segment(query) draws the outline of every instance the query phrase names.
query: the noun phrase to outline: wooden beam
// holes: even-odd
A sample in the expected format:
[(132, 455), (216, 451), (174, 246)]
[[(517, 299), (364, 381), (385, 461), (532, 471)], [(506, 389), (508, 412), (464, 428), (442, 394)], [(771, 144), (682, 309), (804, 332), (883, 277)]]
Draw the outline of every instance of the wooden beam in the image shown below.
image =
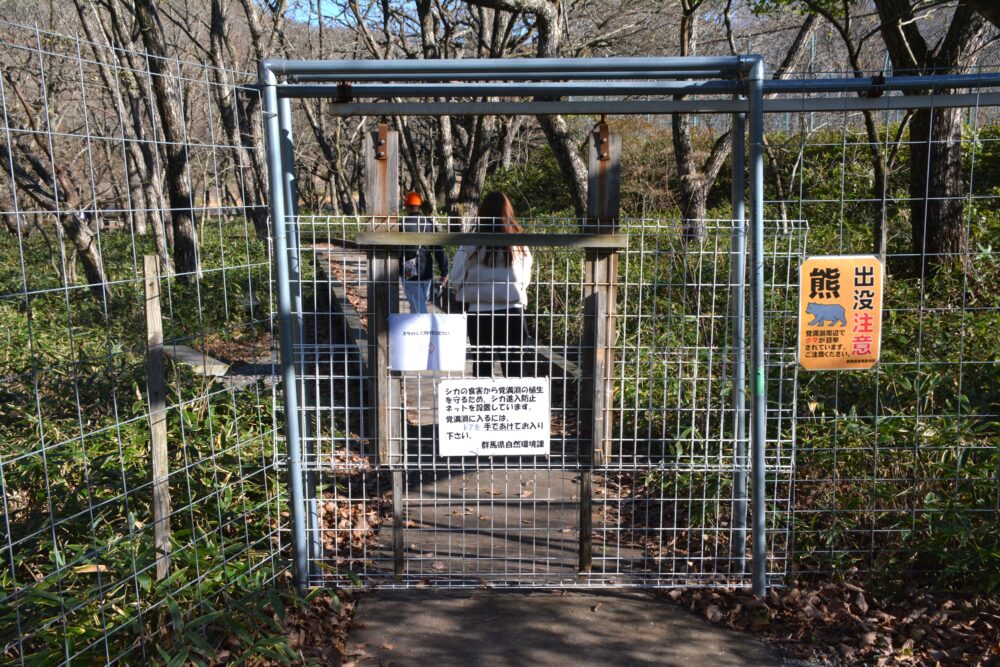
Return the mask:
[[(604, 466), (611, 453), (611, 409), (614, 356), (617, 267), (617, 250), (626, 245), (588, 246), (585, 259), (583, 294), (584, 305), (582, 419), (586, 447), (580, 452), (581, 484), (579, 566), (581, 574), (592, 571), (592, 468)], [(603, 120), (591, 134), (589, 144), (587, 216), (582, 225), (585, 235), (615, 238), (625, 236), (617, 233), (619, 218), (621, 136), (610, 133)]]
[(490, 247), (502, 247), (514, 244), (531, 247), (572, 247), (586, 249), (619, 249), (628, 247), (628, 237), (624, 234), (561, 234), (527, 233), (516, 235), (477, 233), (418, 232), (365, 232), (356, 234), (356, 244), (363, 247), (385, 247), (390, 248), (415, 245), (464, 245)]
[[(399, 268), (398, 253), (385, 247), (370, 247), (369, 251), (368, 318), (370, 377), (370, 417), (374, 426), (379, 465), (393, 468), (392, 485), (394, 516), (392, 528), (393, 534), (394, 568), (397, 579), (401, 578), (405, 570), (404, 549), (404, 520), (402, 516), (404, 483), (401, 467), (403, 458), (402, 438), (405, 415), (401, 405), (399, 376), (388, 369), (388, 315), (399, 311)], [(392, 234), (398, 232), (399, 188), (399, 169), (398, 132), (390, 131), (383, 122), (374, 133), (366, 135), (365, 157), (367, 170), (366, 201), (371, 216), (373, 232)]]

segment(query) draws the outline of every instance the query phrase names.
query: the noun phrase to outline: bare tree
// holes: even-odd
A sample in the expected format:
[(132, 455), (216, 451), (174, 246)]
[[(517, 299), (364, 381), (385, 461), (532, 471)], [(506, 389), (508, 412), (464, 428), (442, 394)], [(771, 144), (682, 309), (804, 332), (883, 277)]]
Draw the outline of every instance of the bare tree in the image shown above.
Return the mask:
[(190, 156), (177, 96), (169, 69), (167, 51), (163, 36), (163, 30), (155, 0), (133, 0), (133, 8), (136, 24), (147, 53), (147, 64), (164, 142), (166, 185), (168, 189), (173, 231), (173, 256), (176, 270), (183, 281), (199, 271), (193, 195), (189, 174)]
[[(129, 166), (129, 185), (134, 203), (129, 213), (135, 221), (136, 232), (142, 234), (151, 228), (156, 250), (165, 273), (173, 273), (173, 263), (170, 256), (168, 240), (161, 215), (158, 155), (152, 142), (142, 140), (148, 130), (143, 118), (144, 104), (140, 86), (135, 74), (135, 63), (127, 60), (132, 54), (113, 46), (116, 42), (113, 35), (106, 27), (103, 16), (95, 10), (90, 13), (83, 0), (74, 0), (80, 22), (91, 48), (103, 88), (118, 117), (120, 130), (128, 140), (123, 142)], [(88, 12), (102, 34), (100, 38), (95, 34), (88, 17)], [(102, 41), (108, 48), (100, 46)]]
[[(107, 282), (97, 236), (89, 225), (88, 208), (84, 193), (78, 184), (80, 180), (72, 176), (71, 171), (44, 140), (45, 132), (51, 131), (51, 127), (43, 127), (33, 112), (32, 105), (26, 100), (9, 67), (3, 74), (8, 88), (19, 101), (29, 132), (20, 134), (9, 141), (0, 139), (0, 153), (10, 156), (7, 177), (12, 179), (11, 189), (17, 188), (42, 208), (53, 213), (59, 226), (71, 242), (82, 263), (90, 290), (97, 299), (111, 299), (111, 292)], [(48, 86), (38, 94), (44, 96), (49, 94)], [(51, 124), (51, 114), (46, 114), (46, 124)]]
[(256, 150), (253, 142), (260, 140), (259, 131), (253, 130), (262, 124), (261, 107), (258, 101), (248, 107), (237, 93), (237, 83), (231, 80), (227, 63), (233, 51), (227, 26), (228, 2), (224, 0), (211, 0), (209, 54), (212, 66), (209, 70), (214, 83), (213, 89), (215, 101), (220, 113), (227, 143), (236, 153), (236, 163), (245, 175), (242, 181), (242, 203), (249, 211), (257, 236), (266, 239), (268, 213), (265, 205), (268, 191), (266, 169), (260, 152)]
[[(963, 262), (968, 245), (963, 211), (965, 192), (962, 176), (961, 109), (917, 109), (910, 122), (910, 219), (913, 251), (920, 259), (918, 269), (921, 273), (939, 263)], [(880, 30), (897, 73), (916, 75), (949, 73), (973, 65), (989, 37), (989, 23), (964, 2), (955, 7), (943, 38), (932, 46), (920, 29), (918, 4), (927, 4), (906, 0), (884, 0), (876, 4), (881, 23)]]
[(1000, 3), (997, 3), (996, 0), (966, 0), (967, 4), (970, 6), (992, 23), (995, 27), (1000, 28)]
[[(690, 114), (671, 114), (672, 141), (679, 178), (680, 207), (686, 238), (693, 239), (703, 238), (706, 234), (705, 222), (710, 191), (732, 150), (732, 134), (727, 131), (716, 138), (705, 160), (699, 164), (692, 136)], [(705, 0), (680, 0), (681, 18), (679, 25), (680, 56), (692, 56), (697, 54), (697, 39), (698, 11), (703, 8)], [(806, 16), (800, 25), (779, 66), (773, 75), (774, 80), (786, 78), (801, 54), (804, 44), (816, 25), (815, 17)], [(727, 4), (726, 15), (726, 28), (731, 51), (736, 52)]]
[[(587, 188), (587, 170), (565, 120), (559, 115), (538, 115), (537, 119), (552, 149), (570, 193), (576, 215), (581, 218), (586, 212)], [(536, 58), (559, 57), (563, 27), (562, 0), (470, 0), (470, 3), (508, 12), (528, 14), (534, 17), (537, 36)]]

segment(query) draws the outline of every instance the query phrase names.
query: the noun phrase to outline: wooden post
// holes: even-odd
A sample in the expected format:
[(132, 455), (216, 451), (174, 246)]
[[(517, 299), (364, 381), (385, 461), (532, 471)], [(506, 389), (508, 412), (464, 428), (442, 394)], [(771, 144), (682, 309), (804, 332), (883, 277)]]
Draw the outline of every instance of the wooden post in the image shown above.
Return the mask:
[(156, 255), (145, 255), (144, 260), (144, 288), (147, 343), (146, 360), (147, 392), (148, 396), (152, 473), (154, 546), (156, 557), (156, 579), (161, 580), (167, 577), (169, 573), (171, 547), (169, 518), (170, 514), (169, 471), (168, 465), (165, 372), (164, 367), (163, 333), (160, 303), (159, 261)]
[[(381, 249), (369, 252), (368, 327), (370, 346), (369, 358), (371, 366), (370, 401), (380, 466), (392, 466), (394, 570), (397, 578), (402, 576), (404, 569), (402, 500), (404, 493), (404, 482), (401, 467), (403, 458), (402, 444), (403, 420), (400, 379), (390, 372), (388, 365), (388, 315), (399, 311), (399, 269), (398, 252)], [(373, 231), (398, 231), (399, 191), (399, 165), (398, 132), (390, 132), (386, 123), (380, 123), (376, 131), (366, 136), (365, 152), (367, 175), (366, 199), (369, 214), (373, 216)]]
[[(584, 441), (589, 440), (589, 446), (580, 452), (581, 468), (579, 570), (590, 573), (592, 567), (592, 468), (603, 466), (610, 455), (610, 417), (612, 394), (611, 380), (614, 364), (615, 320), (617, 269), (617, 251), (610, 249), (589, 249), (586, 253), (583, 291), (585, 324), (583, 345), (582, 422)], [(585, 233), (617, 233), (619, 217), (621, 136), (609, 133), (603, 119), (591, 134), (589, 145), (588, 211), (582, 227)]]

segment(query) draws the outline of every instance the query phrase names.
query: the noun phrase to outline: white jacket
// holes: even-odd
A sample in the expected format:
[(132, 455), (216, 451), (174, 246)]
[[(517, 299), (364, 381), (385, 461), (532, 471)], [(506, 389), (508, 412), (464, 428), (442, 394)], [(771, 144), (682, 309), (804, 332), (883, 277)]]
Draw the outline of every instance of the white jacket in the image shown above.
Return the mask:
[(507, 267), (500, 263), (491, 266), (483, 264), (480, 260), (483, 253), (476, 253), (475, 257), (470, 258), (477, 248), (473, 246), (460, 246), (456, 253), (450, 273), (452, 286), (455, 291), (457, 299), (465, 304), (466, 312), (487, 312), (527, 306), (527, 289), (531, 279), (532, 257), (527, 247), (513, 247), (511, 266)]

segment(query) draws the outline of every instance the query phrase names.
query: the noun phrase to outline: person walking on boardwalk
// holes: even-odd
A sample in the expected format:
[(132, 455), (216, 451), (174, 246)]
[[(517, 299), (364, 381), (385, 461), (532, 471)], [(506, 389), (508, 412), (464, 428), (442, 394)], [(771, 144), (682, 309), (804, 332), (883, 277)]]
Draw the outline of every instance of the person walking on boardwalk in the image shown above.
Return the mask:
[[(429, 246), (420, 244), (419, 246), (406, 246), (402, 249), (400, 274), (404, 285), (404, 292), (410, 307), (410, 313), (427, 313), (427, 307), (434, 270), (435, 261), (442, 280), (447, 280), (449, 265), (447, 256), (440, 245)], [(419, 193), (411, 191), (406, 195), (404, 203), (407, 214), (401, 221), (401, 232), (435, 232), (433, 220), (421, 214), (422, 198)]]
[[(515, 244), (513, 238), (510, 246), (490, 247), (459, 246), (455, 256), (452, 269), (452, 287), (458, 300), (463, 302), (467, 315), (467, 331), (475, 356), (475, 376), (491, 378), (494, 361), (499, 361), (506, 377), (524, 377), (527, 370), (523, 348), (526, 336), (524, 309), (527, 304), (527, 290), (531, 278), (532, 256), (527, 247)], [(487, 194), (479, 205), (477, 233), (516, 235), (523, 231), (517, 222), (511, 202), (503, 193), (494, 191)]]

